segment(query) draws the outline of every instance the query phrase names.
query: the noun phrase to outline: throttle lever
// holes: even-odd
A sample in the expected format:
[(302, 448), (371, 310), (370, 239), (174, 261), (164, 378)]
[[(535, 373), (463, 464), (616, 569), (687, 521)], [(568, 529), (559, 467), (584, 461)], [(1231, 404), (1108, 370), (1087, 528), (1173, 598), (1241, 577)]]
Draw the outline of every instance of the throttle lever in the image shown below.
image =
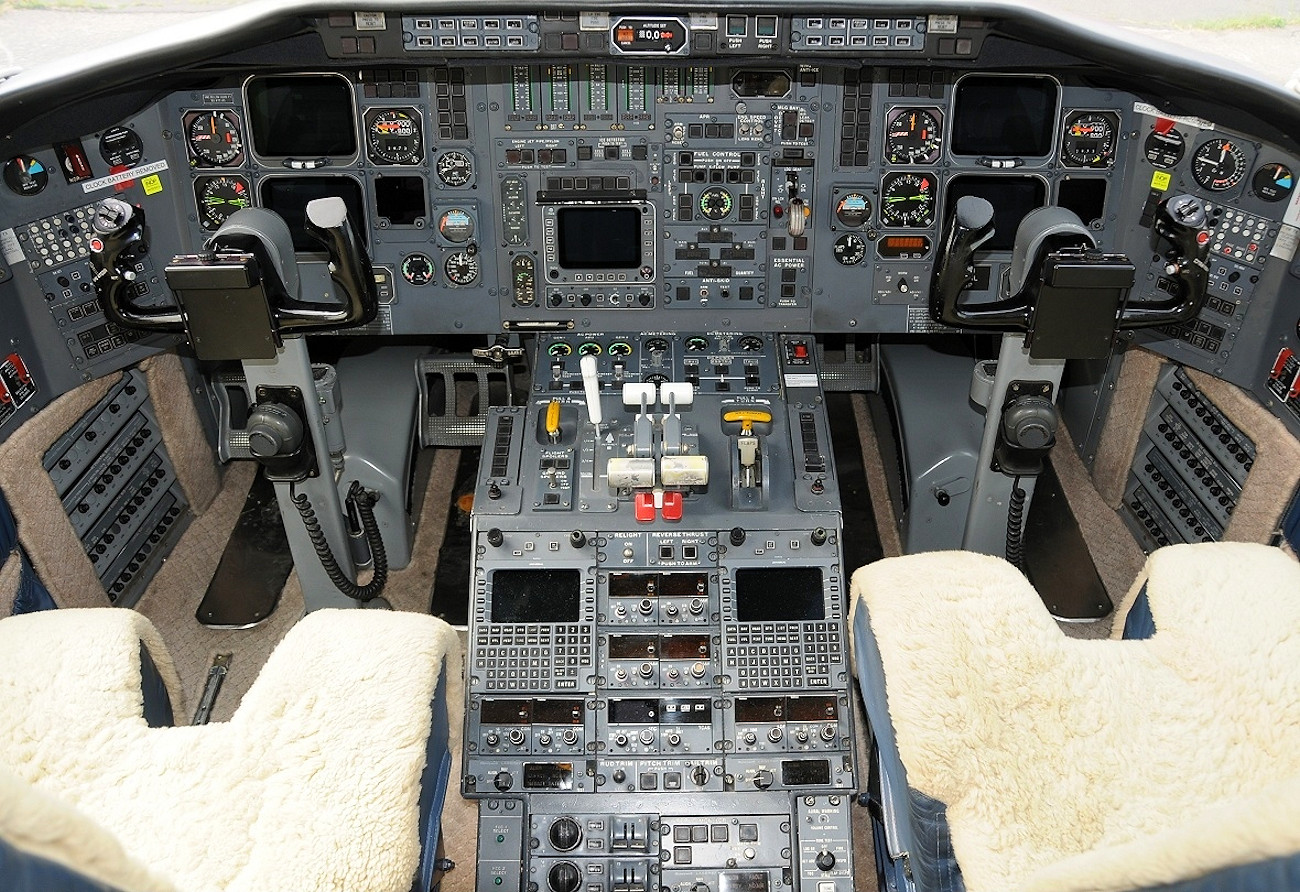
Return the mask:
[(132, 288), (136, 276), (133, 261), (148, 251), (144, 210), (121, 199), (107, 198), (96, 203), (91, 223), (93, 235), (90, 244), (90, 260), (94, 270), (93, 283), (107, 318), (120, 326), (170, 332), (184, 332), (184, 324), (179, 307), (149, 308), (139, 307), (133, 301)]

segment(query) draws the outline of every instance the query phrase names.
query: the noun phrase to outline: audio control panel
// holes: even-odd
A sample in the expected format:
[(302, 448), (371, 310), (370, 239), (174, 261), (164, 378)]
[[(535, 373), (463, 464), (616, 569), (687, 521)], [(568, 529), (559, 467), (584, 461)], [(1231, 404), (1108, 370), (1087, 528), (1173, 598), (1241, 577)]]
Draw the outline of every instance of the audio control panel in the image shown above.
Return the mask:
[(494, 408), (489, 417), (473, 512), (474, 557), (463, 794), (480, 801), (479, 887), (546, 890), (779, 889), (792, 883), (819, 892), (851, 889), (848, 804), (856, 783), (846, 638), (847, 578), (842, 562), (839, 498), (814, 343), (810, 336), (728, 331), (652, 332), (538, 336), (533, 390), (526, 405)]

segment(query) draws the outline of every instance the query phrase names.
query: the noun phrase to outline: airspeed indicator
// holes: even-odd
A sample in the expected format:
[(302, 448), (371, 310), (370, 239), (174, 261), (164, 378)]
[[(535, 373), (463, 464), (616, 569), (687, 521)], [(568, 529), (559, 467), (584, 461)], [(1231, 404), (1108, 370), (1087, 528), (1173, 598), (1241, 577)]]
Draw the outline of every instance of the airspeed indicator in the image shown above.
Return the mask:
[(1234, 140), (1221, 137), (1210, 140), (1197, 148), (1192, 158), (1192, 174), (1197, 183), (1208, 190), (1216, 192), (1228, 190), (1238, 185), (1245, 175), (1247, 168), (1247, 160), (1244, 152)]

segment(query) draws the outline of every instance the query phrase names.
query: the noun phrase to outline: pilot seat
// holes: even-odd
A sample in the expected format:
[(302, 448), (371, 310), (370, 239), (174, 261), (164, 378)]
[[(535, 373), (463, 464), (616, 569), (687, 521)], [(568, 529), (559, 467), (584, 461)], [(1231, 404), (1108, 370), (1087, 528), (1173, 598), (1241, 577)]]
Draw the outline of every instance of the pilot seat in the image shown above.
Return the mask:
[(881, 889), (984, 892), (1154, 889), (1183, 891), (1300, 888), (1300, 565), (1277, 548), (1238, 542), (1171, 546), (1154, 552), (1115, 618), (1115, 640), (1067, 638), (1022, 574), (1002, 559), (969, 552), (934, 552), (889, 559), (862, 568), (853, 576), (855, 661), (874, 743), (869, 794)]

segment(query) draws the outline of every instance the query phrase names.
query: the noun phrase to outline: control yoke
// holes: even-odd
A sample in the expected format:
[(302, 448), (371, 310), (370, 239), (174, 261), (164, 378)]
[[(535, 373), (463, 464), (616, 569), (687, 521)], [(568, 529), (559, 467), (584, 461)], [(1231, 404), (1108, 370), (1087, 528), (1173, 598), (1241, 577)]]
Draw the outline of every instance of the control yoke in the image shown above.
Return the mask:
[(306, 230), (326, 249), (330, 277), (340, 293), (333, 302), (304, 301), (300, 296), (300, 280), (290, 231), (281, 217), (265, 209), (246, 208), (232, 215), (196, 255), (177, 255), (166, 268), (166, 281), (178, 300), (175, 306), (149, 308), (137, 304), (133, 295), (134, 263), (147, 250), (144, 211), (114, 197), (97, 202), (92, 225), (96, 236), (92, 249), (96, 288), (108, 317), (122, 326), (158, 331), (187, 332), (199, 359), (272, 359), (283, 335), (323, 331), (366, 324), (376, 316), (378, 304), (370, 261), (348, 218), (344, 200), (333, 197), (309, 201), (306, 210)]
[(945, 230), (932, 281), (929, 312), (935, 320), (952, 326), (1027, 332), (1026, 342), (1033, 358), (1098, 358), (1107, 355), (1115, 330), (1180, 323), (1196, 316), (1202, 307), (1208, 283), (1208, 240), (1204, 203), (1191, 195), (1177, 195), (1159, 204), (1155, 220), (1155, 236), (1167, 243), (1165, 273), (1172, 279), (1174, 295), (1169, 300), (1128, 303), (1128, 293), (1136, 278), (1136, 268), (1126, 255), (1100, 253), (1093, 238), (1074, 213), (1059, 207), (1044, 207), (1027, 214), (1017, 230), (1009, 279), (1001, 299), (977, 304), (962, 301), (962, 292), (975, 282), (974, 252), (993, 235), (993, 207), (986, 199), (970, 196), (960, 198)]

